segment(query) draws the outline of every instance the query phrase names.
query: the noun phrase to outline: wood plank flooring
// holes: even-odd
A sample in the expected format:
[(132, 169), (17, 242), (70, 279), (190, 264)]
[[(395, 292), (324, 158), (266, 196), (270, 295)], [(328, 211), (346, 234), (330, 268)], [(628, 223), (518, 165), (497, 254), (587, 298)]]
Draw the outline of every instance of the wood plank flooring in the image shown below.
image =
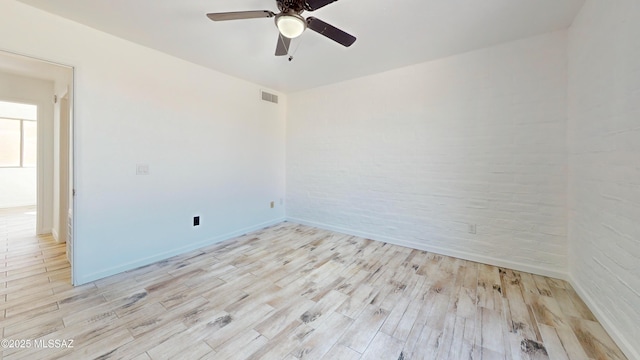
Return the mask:
[[(24, 215), (34, 210), (22, 209), (18, 212), (0, 211), (0, 316), (3, 344), (1, 359), (370, 359), (568, 359), (573, 360), (626, 359), (569, 284), (563, 281), (406, 248), (290, 223), (284, 223), (176, 257), (75, 288), (70, 285), (64, 244), (56, 244), (51, 237), (36, 237), (33, 233), (34, 215)], [(30, 341), (30, 347), (21, 348), (15, 348), (16, 340)]]

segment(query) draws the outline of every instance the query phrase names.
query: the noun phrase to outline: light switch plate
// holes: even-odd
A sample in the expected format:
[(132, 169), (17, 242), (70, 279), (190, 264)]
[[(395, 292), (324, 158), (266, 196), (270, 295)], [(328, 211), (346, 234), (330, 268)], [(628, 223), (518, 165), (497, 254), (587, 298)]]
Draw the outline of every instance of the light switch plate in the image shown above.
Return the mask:
[(136, 167), (136, 175), (149, 175), (149, 165), (147, 164), (137, 164)]

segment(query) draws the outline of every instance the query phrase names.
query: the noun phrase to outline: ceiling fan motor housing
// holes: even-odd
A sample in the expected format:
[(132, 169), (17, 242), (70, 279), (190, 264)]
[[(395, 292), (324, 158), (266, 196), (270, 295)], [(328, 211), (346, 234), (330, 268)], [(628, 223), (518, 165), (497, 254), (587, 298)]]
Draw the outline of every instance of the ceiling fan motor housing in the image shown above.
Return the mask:
[(292, 11), (299, 14), (303, 12), (305, 8), (305, 0), (277, 0), (277, 5), (280, 10), (280, 11), (285, 12)]

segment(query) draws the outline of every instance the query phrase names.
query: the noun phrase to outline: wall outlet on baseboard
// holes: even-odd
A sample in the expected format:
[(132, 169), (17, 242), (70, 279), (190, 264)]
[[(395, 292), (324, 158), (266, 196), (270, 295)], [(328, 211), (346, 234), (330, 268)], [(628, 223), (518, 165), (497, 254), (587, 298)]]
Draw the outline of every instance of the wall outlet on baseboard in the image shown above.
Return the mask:
[(199, 226), (200, 224), (200, 217), (198, 216), (194, 216), (193, 219), (193, 224), (194, 228), (195, 226)]
[(468, 232), (471, 234), (476, 234), (476, 224), (468, 224)]

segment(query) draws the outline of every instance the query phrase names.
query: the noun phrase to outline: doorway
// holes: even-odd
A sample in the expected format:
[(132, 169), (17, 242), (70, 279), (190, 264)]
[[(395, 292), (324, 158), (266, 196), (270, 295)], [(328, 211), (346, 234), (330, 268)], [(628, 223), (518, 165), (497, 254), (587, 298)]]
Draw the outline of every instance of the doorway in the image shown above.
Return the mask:
[[(12, 145), (12, 152), (3, 151), (0, 161), (0, 178), (12, 185), (0, 187), (0, 240), (6, 242), (6, 258), (20, 259), (19, 252), (29, 253), (29, 243), (41, 247), (62, 249), (64, 261), (68, 262), (68, 282), (73, 284), (73, 258), (71, 233), (73, 221), (73, 153), (73, 68), (71, 67), (8, 52), (0, 51), (0, 105), (14, 105), (29, 109), (30, 113), (13, 114), (0, 106), (0, 126), (0, 136), (3, 148)], [(65, 267), (58, 264), (56, 278), (65, 280)], [(50, 253), (39, 255), (35, 253), (31, 256), (47, 257)], [(21, 265), (21, 260), (15, 260), (16, 266)], [(12, 176), (17, 173), (21, 174), (23, 178)], [(60, 261), (60, 255), (55, 260)]]

